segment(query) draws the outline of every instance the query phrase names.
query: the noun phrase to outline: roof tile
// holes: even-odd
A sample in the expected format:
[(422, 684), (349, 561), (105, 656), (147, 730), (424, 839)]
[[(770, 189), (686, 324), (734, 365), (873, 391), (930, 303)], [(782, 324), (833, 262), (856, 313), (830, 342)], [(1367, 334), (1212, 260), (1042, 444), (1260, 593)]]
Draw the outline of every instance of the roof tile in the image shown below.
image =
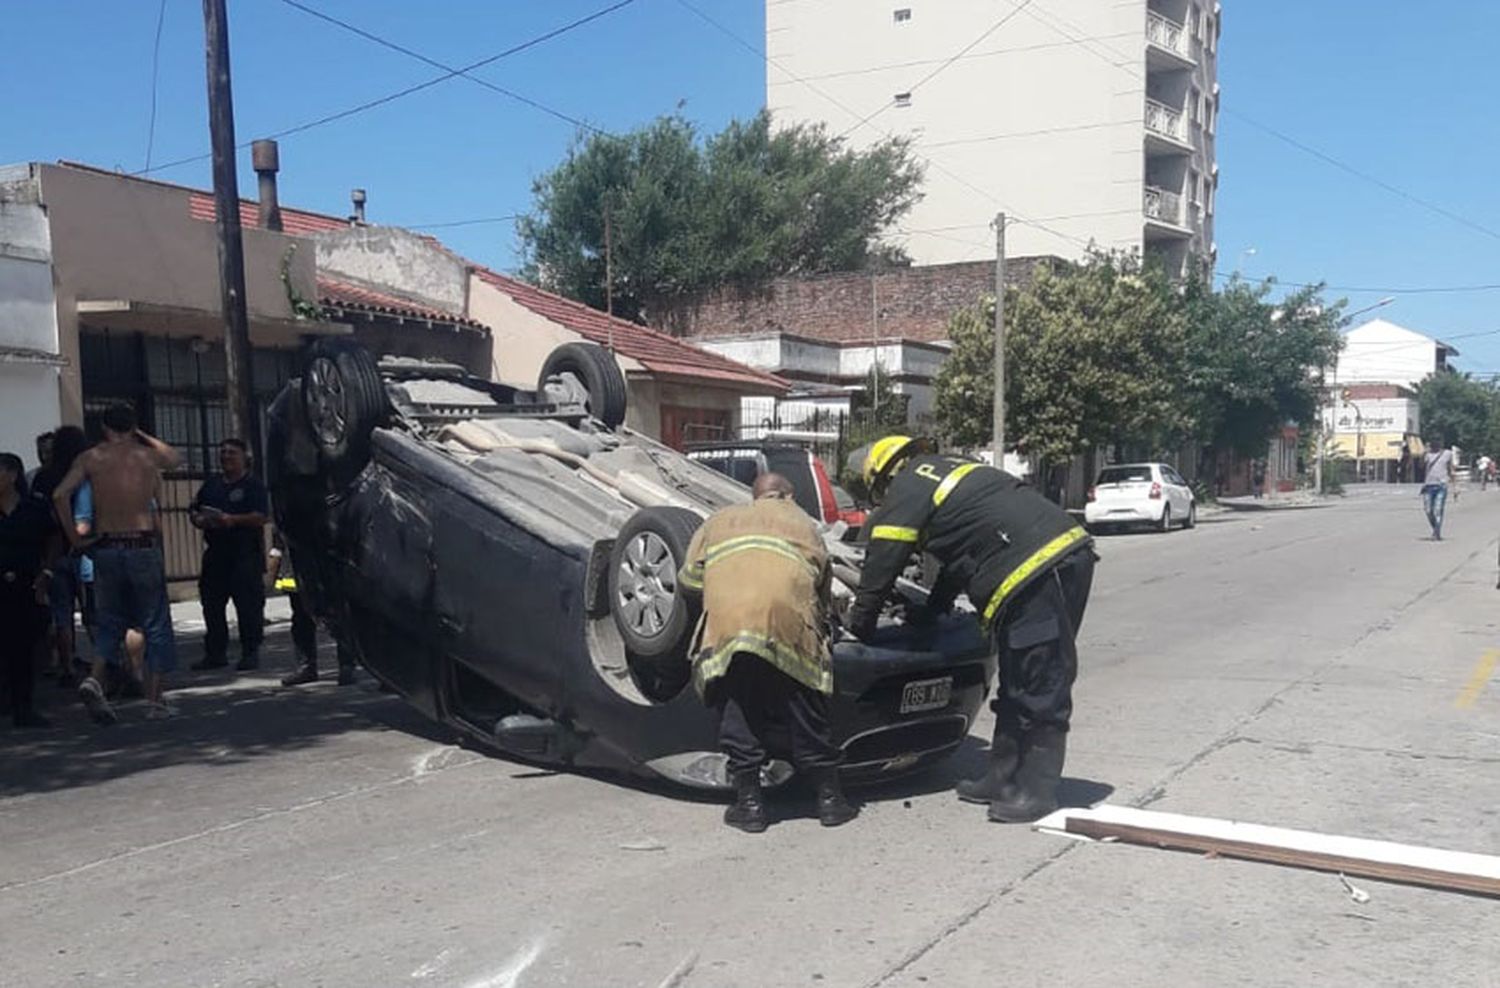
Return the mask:
[(724, 381), (772, 393), (785, 393), (791, 385), (781, 378), (699, 348), (660, 331), (607, 314), (518, 280), (481, 267), (476, 269), (478, 276), (510, 297), (519, 305), (598, 344), (611, 344), (620, 353), (637, 361), (654, 374)]

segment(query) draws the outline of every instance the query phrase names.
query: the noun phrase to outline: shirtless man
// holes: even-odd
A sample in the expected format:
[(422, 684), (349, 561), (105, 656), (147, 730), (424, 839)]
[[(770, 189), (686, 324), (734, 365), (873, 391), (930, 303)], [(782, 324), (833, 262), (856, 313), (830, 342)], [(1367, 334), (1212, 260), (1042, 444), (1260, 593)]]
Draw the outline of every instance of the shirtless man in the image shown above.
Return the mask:
[(112, 724), (117, 718), (101, 687), (107, 666), (120, 666), (126, 629), (141, 628), (146, 638), (148, 719), (170, 718), (174, 711), (162, 701), (165, 675), (175, 669), (176, 657), (159, 535), (153, 522), (152, 504), (162, 471), (176, 467), (182, 458), (176, 449), (138, 430), (134, 410), (126, 405), (114, 405), (103, 413), (104, 442), (80, 455), (52, 495), (65, 534), (76, 549), (84, 543), (75, 523), (72, 495), (86, 480), (92, 484), (94, 500), (94, 534), (89, 544), (94, 563), (97, 648), (90, 675), (79, 687), (80, 698), (96, 723)]

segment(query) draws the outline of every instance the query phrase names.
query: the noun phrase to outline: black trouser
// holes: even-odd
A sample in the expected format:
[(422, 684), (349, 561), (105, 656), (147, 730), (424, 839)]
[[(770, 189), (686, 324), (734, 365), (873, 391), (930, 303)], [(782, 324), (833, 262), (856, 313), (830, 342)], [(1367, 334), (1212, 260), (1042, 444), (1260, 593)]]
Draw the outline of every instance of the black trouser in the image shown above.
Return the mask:
[(252, 552), (211, 549), (205, 552), (199, 586), (205, 625), (204, 655), (206, 660), (217, 663), (226, 660), (228, 637), (226, 605), (232, 599), (236, 610), (242, 654), (247, 656), (258, 652), (262, 641), (265, 594), (263, 580), (264, 561)]
[(8, 688), (10, 709), (14, 716), (32, 712), (36, 647), (46, 627), (47, 613), (36, 602), (31, 582), (28, 577), (23, 583), (0, 583), (0, 665)]
[(999, 733), (1020, 738), (1041, 727), (1067, 732), (1072, 710), (1072, 687), (1077, 675), (1076, 635), (1083, 618), (1092, 581), (1094, 562), (1092, 550), (1080, 550), (1026, 588), (1008, 608), (995, 630), (999, 664), (999, 684), (992, 705)]
[(785, 752), (799, 771), (835, 766), (842, 761), (843, 753), (832, 741), (825, 695), (803, 685), (754, 654), (740, 653), (734, 657), (725, 676), (715, 685), (720, 704), (721, 716), (719, 738), (731, 775), (758, 769), (766, 763), (771, 738), (783, 735), (789, 737), (789, 751)]
[(292, 592), (287, 595), (291, 610), (291, 636), (298, 656), (303, 664), (316, 669), (317, 665), (317, 629), (315, 620), (307, 608), (305, 601), (300, 593)]

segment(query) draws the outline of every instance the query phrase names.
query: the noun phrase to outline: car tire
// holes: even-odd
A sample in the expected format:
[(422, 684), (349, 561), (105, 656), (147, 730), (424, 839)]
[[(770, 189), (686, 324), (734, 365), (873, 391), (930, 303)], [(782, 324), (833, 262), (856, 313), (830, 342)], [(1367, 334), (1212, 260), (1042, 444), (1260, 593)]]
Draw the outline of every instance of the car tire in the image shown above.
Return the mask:
[(349, 480), (362, 469), (368, 460), (371, 434), (388, 413), (388, 396), (374, 360), (367, 350), (352, 340), (325, 337), (310, 348), (302, 370), (301, 393), (308, 430), (317, 446), (320, 460), (326, 471)]
[(684, 594), (678, 583), (678, 573), (685, 560), (688, 547), (702, 520), (694, 511), (668, 506), (652, 506), (637, 511), (620, 530), (610, 554), (609, 599), (611, 614), (628, 652), (640, 658), (661, 662), (684, 659), (701, 609), (697, 600)]
[(1184, 525), (1184, 529), (1190, 530), (1196, 527), (1196, 503), (1190, 503), (1187, 516)]
[(591, 416), (610, 428), (616, 428), (625, 421), (628, 400), (625, 379), (614, 357), (604, 348), (592, 343), (566, 343), (554, 349), (543, 364), (538, 380), (537, 393), (542, 393), (549, 378), (566, 373), (574, 374), (587, 393), (587, 408)]
[(1171, 531), (1172, 517), (1171, 510), (1169, 505), (1164, 505), (1162, 515), (1157, 525), (1158, 531), (1165, 533)]

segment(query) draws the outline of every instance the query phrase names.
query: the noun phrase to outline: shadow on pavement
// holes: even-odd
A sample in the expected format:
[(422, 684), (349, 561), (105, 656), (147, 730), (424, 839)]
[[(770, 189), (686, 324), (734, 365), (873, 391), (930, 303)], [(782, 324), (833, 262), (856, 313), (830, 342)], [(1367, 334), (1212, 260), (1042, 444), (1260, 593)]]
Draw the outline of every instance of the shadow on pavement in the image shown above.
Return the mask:
[(318, 745), (333, 737), (350, 732), (392, 729), (448, 744), (453, 735), (395, 697), (375, 692), (366, 677), (355, 687), (335, 687), (332, 682), (332, 648), (325, 648), (325, 681), (317, 685), (283, 689), (276, 680), (295, 664), (286, 626), (268, 628), (259, 672), (243, 674), (225, 670), (190, 672), (186, 667), (201, 656), (201, 634), (179, 636), (180, 672), (174, 674), (167, 698), (180, 714), (167, 721), (146, 721), (143, 701), (116, 703), (119, 723), (102, 728), (89, 722), (73, 690), (58, 689), (49, 678), (37, 682), (37, 702), (55, 726), (45, 730), (0, 730), (0, 797), (88, 786), (175, 765), (191, 763), (229, 765)]
[(7, 731), (0, 735), (0, 759), (7, 767), (0, 784), (0, 797), (47, 792), (93, 785), (157, 769), (189, 763), (231, 765), (314, 746), (343, 733), (389, 728), (420, 734), (424, 719), (393, 698), (355, 688), (322, 687), (282, 689), (273, 682), (169, 697), (181, 713), (169, 721), (146, 721), (144, 703), (118, 704), (119, 723), (102, 728), (87, 722), (78, 706), (50, 711), (55, 727), (42, 731)]

